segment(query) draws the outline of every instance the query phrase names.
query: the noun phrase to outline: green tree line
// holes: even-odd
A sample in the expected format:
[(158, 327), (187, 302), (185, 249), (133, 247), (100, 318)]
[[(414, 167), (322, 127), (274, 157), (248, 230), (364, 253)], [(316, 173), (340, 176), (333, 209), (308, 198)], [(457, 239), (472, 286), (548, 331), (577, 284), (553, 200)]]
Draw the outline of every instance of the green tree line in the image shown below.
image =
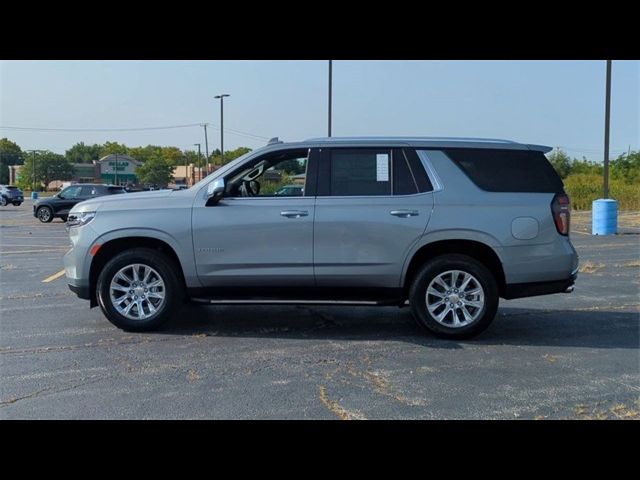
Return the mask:
[[(144, 163), (138, 168), (137, 175), (142, 184), (152, 184), (165, 185), (170, 182), (173, 169), (178, 165), (191, 164), (204, 167), (207, 159), (204, 153), (199, 156), (195, 150), (181, 150), (177, 147), (152, 145), (131, 147), (117, 142), (88, 145), (83, 142), (76, 143), (62, 155), (49, 151), (39, 151), (35, 153), (22, 150), (18, 144), (4, 137), (0, 141), (0, 184), (6, 184), (9, 180), (8, 165), (23, 165), (18, 184), (21, 188), (30, 190), (35, 183), (37, 190), (53, 180), (68, 180), (73, 177), (74, 169), (73, 164), (82, 163), (91, 163), (110, 154), (128, 155)], [(224, 163), (227, 163), (250, 151), (248, 147), (240, 147), (234, 150), (225, 151)], [(223, 164), (220, 149), (210, 152), (209, 163), (219, 167)]]
[[(570, 158), (562, 149), (557, 149), (547, 156), (550, 162), (563, 180), (566, 190), (570, 197), (573, 208), (577, 210), (590, 210), (593, 201), (603, 197), (603, 183), (604, 167), (602, 163), (592, 162), (583, 157), (582, 159)], [(630, 151), (610, 161), (609, 196), (618, 201), (620, 210), (640, 210), (640, 151)]]

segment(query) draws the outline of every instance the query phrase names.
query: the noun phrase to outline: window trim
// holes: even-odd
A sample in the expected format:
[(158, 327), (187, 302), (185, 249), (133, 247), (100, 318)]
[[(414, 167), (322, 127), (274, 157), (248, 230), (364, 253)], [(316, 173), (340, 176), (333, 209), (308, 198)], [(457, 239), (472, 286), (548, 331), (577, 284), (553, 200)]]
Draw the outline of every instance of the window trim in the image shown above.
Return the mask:
[[(317, 159), (313, 158), (314, 150), (320, 150), (313, 147), (306, 147), (307, 151), (305, 177), (305, 183), (303, 186), (303, 195), (299, 196), (275, 196), (277, 195), (264, 196), (260, 195), (251, 197), (237, 196), (223, 196), (221, 200), (261, 200), (284, 199), (294, 199), (315, 198), (317, 187)], [(252, 159), (247, 163), (259, 163), (265, 157), (280, 153), (306, 149), (303, 147), (301, 148), (286, 149), (267, 152), (259, 156)], [(246, 167), (246, 163), (243, 163), (236, 169), (225, 174), (222, 178), (226, 179), (233, 176)], [(313, 194), (308, 194), (309, 191)]]
[(414, 148), (415, 151), (424, 167), (432, 186), (431, 192), (438, 192), (444, 190), (444, 185), (441, 180), (428, 155), (428, 151), (439, 151), (446, 155), (442, 150), (432, 149), (431, 150)]

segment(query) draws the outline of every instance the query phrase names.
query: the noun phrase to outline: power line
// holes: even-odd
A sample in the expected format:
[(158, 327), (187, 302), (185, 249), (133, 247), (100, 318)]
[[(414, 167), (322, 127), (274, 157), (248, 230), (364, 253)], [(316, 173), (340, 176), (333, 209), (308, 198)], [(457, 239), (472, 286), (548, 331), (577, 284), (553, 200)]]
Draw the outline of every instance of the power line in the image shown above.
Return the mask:
[(192, 127), (202, 125), (199, 123), (197, 124), (189, 124), (168, 126), (148, 127), (124, 128), (56, 128), (34, 127), (0, 126), (0, 129), (11, 130), (34, 131), (49, 131), (72, 132), (118, 132), (135, 131), (158, 130), (184, 128)]
[[(8, 126), (0, 126), (0, 129), (7, 130), (21, 131), (64, 132), (122, 132), (143, 131), (162, 130), (186, 128), (197, 127), (203, 127), (203, 122), (198, 123), (166, 126), (142, 127), (114, 128), (58, 128), (36, 127)], [(226, 128), (227, 131), (236, 135), (251, 138), (262, 140), (269, 140), (270, 137), (263, 136), (239, 130)], [(214, 124), (207, 123), (205, 124), (217, 130), (220, 130), (220, 127)]]

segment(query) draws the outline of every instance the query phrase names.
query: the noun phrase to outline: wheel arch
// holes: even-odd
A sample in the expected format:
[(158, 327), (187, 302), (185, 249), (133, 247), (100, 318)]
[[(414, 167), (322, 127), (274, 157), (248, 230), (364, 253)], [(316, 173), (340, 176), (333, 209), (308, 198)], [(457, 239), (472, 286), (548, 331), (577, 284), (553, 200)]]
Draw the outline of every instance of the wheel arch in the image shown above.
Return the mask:
[(422, 265), (428, 260), (444, 254), (459, 254), (466, 255), (479, 261), (489, 269), (497, 282), (500, 296), (504, 295), (506, 282), (504, 270), (501, 259), (496, 251), (490, 244), (490, 239), (483, 239), (464, 237), (456, 237), (458, 238), (437, 239), (419, 244), (415, 247), (405, 263), (401, 283), (402, 290), (407, 294), (414, 278)]
[(175, 246), (171, 245), (169, 241), (152, 236), (147, 236), (138, 234), (134, 234), (129, 236), (121, 236), (107, 240), (103, 239), (97, 240), (94, 245), (99, 244), (100, 246), (98, 250), (91, 260), (89, 271), (89, 280), (90, 302), (91, 307), (97, 306), (96, 289), (98, 277), (102, 269), (111, 258), (121, 252), (135, 248), (148, 248), (162, 252), (175, 264), (180, 282), (186, 292), (186, 283), (184, 271), (184, 267), (176, 250)]

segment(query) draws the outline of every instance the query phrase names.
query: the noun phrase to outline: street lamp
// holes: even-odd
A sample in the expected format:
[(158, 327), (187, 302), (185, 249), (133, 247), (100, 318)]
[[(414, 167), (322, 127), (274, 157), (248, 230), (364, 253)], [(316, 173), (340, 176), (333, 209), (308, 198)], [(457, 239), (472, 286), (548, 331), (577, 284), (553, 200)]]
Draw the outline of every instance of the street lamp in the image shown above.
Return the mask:
[(220, 121), (221, 143), (221, 164), (224, 164), (224, 146), (223, 123), (223, 101), (224, 97), (228, 97), (231, 95), (227, 94), (223, 94), (213, 97), (216, 99), (220, 99)]
[(201, 145), (200, 143), (196, 143), (193, 145), (198, 147), (198, 160), (199, 176), (199, 180), (203, 179), (202, 178), (201, 165)]
[(329, 75), (328, 80), (328, 137), (332, 137), (332, 60), (329, 60), (329, 67), (328, 71)]

